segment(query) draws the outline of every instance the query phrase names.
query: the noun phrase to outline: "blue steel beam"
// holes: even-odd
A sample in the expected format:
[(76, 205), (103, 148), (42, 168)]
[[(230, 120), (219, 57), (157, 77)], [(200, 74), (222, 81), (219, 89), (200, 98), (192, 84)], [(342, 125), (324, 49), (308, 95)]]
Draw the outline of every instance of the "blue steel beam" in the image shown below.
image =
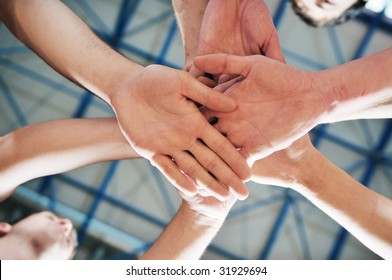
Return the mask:
[(384, 17), (384, 10), (376, 15), (373, 19), (370, 24), (367, 31), (363, 37), (359, 45), (352, 58), (352, 60), (357, 59), (363, 56), (365, 51), (368, 46), (380, 23), (382, 18)]
[(336, 27), (334, 26), (329, 26), (327, 30), (328, 31), (328, 35), (333, 48), (336, 59), (338, 64), (342, 64), (347, 61), (346, 60), (343, 54), (343, 52), (340, 45), (338, 37), (336, 33)]
[(67, 94), (72, 97), (79, 99), (80, 97), (80, 92), (79, 92), (68, 87), (62, 83), (57, 81), (55, 81), (45, 76), (26, 67), (12, 61), (8, 59), (0, 57), (0, 64), (8, 68), (8, 69), (18, 73), (36, 82), (38, 82), (47, 86), (57, 91), (60, 91)]
[(81, 95), (79, 104), (73, 115), (73, 118), (82, 118), (85, 114), (92, 101), (93, 97), (92, 93), (86, 91)]
[(117, 161), (112, 161), (109, 165), (108, 171), (107, 171), (103, 180), (96, 193), (93, 201), (89, 209), (88, 210), (84, 221), (78, 232), (78, 240), (80, 244), (84, 239), (87, 230), (91, 222), (100, 203), (103, 199), (105, 195), (105, 193), (109, 185), (110, 181), (113, 176), (115, 172), (119, 162)]
[(290, 57), (290, 58), (299, 62), (310, 67), (311, 69), (318, 70), (323, 70), (327, 68), (328, 68), (328, 66), (320, 63), (300, 54), (297, 53), (285, 48), (282, 48), (283, 51), (286, 57)]
[[(117, 198), (108, 194), (104, 194), (105, 201), (119, 208), (135, 215), (151, 223), (162, 227), (166, 226), (167, 222), (156, 217), (152, 215)], [(93, 187), (88, 185), (68, 175), (64, 174), (55, 175), (57, 179), (71, 185), (73, 187), (89, 194), (95, 195), (96, 189)]]
[(54, 177), (52, 176), (47, 176), (43, 178), (42, 178), (41, 182), (37, 190), (37, 192), (41, 194), (45, 194), (45, 192), (46, 192), (51, 180), (53, 180)]
[[(323, 135), (324, 138), (338, 145), (356, 153), (361, 155), (365, 155), (365, 157), (368, 153), (368, 149), (367, 149), (349, 141), (337, 135), (330, 133), (327, 131), (325, 131)], [(317, 132), (319, 128), (317, 127), (312, 130), (315, 132)]]
[(312, 144), (313, 142), (314, 147), (318, 148), (320, 144), (320, 143), (326, 134), (327, 132), (328, 124), (323, 124), (316, 127), (318, 128), (313, 130), (310, 132), (314, 135), (312, 139)]
[(367, 143), (368, 147), (370, 147), (374, 146), (375, 142), (375, 141), (372, 136), (373, 136), (368, 124), (368, 120), (358, 120), (360, 127), (363, 132), (363, 134)]
[(20, 108), (18, 103), (17, 102), (8, 86), (4, 80), (2, 76), (0, 76), (0, 90), (3, 92), (6, 99), (11, 108), (15, 114), (17, 119), (19, 123), (19, 125), (24, 126), (28, 124), (27, 118), (26, 117), (23, 112)]
[(109, 44), (115, 48), (117, 48), (119, 43), (122, 39), (124, 37), (127, 25), (129, 24), (135, 13), (137, 9), (140, 2), (140, 0), (135, 0), (131, 1), (127, 0), (123, 0), (117, 18), (115, 29), (113, 33), (109, 42)]
[[(367, 25), (371, 25), (374, 20), (375, 14), (374, 16), (374, 12), (370, 11), (366, 10), (364, 10), (354, 19), (356, 20)], [(378, 29), (381, 31), (383, 31), (390, 35), (392, 32), (392, 20), (388, 18), (384, 17), (382, 17), (380, 22), (378, 25)]]
[(173, 203), (170, 198), (165, 187), (165, 184), (161, 174), (158, 169), (153, 166), (150, 163), (149, 165), (150, 171), (156, 183), (156, 185), (158, 188), (158, 190), (161, 194), (166, 206), (168, 210), (168, 212), (171, 217), (175, 215), (176, 211), (176, 210)]
[[(122, 42), (120, 43), (119, 44), (119, 49), (122, 50), (127, 51), (131, 53), (140, 57), (141, 58), (146, 60), (147, 61), (153, 62), (157, 60), (158, 58), (159, 57), (151, 53), (145, 51), (139, 48), (134, 46), (127, 43)], [(162, 65), (166, 65), (166, 66), (178, 69), (181, 69), (182, 67), (178, 65), (176, 65), (166, 60), (165, 59), (162, 63)]]
[(31, 50), (24, 45), (22, 46), (10, 47), (0, 48), (0, 56), (7, 56), (16, 55), (27, 54), (31, 53)]
[(311, 259), (311, 256), (309, 242), (307, 237), (304, 223), (303, 219), (303, 215), (301, 213), (300, 209), (296, 200), (293, 200), (292, 207), (294, 214), (295, 219), (295, 223), (299, 238), (299, 242), (300, 242), (303, 249), (304, 259)]
[(156, 25), (164, 21), (169, 18), (173, 17), (173, 13), (172, 9), (169, 10), (157, 16), (150, 19), (149, 20), (138, 25), (133, 27), (132, 30), (127, 31), (124, 35), (124, 37), (127, 37), (144, 31), (152, 26)]
[(286, 8), (287, 8), (287, 4), (288, 0), (281, 0), (279, 4), (277, 10), (276, 8), (275, 12), (273, 16), (273, 19), (276, 29), (278, 29), (285, 12)]
[(384, 155), (381, 161), (384, 166), (387, 167), (392, 168), (392, 157), (391, 155), (387, 156), (389, 155)]
[(384, 166), (382, 166), (382, 171), (386, 177), (389, 181), (392, 186), (392, 174), (391, 169), (388, 169)]
[[(67, 86), (67, 84), (53, 80), (41, 74), (12, 61), (8, 59), (0, 57), (0, 64), (17, 73), (27, 78), (51, 88), (57, 92), (60, 92), (66, 94), (71, 97), (79, 100), (81, 97), (80, 91), (75, 90)], [(112, 112), (109, 106), (105, 103), (99, 102), (98, 101), (91, 104), (95, 106), (95, 107), (105, 112)], [(97, 99), (92, 99), (95, 100)]]
[(47, 176), (43, 178), (42, 179), (40, 185), (38, 186), (37, 193), (41, 195), (42, 197), (47, 191), (48, 193), (48, 202), (49, 200), (48, 206), (49, 210), (53, 212), (57, 212), (56, 205), (57, 205), (56, 198), (56, 191), (55, 187), (54, 176)]
[(289, 209), (292, 202), (290, 195), (286, 195), (282, 206), (279, 213), (278, 214), (274, 224), (267, 241), (258, 259), (262, 260), (267, 259), (268, 259), (271, 252), (273, 246), (283, 225), (285, 219), (287, 215)]
[(175, 37), (177, 30), (177, 24), (175, 19), (174, 18), (170, 26), (168, 33), (166, 37), (162, 48), (155, 62), (155, 63), (159, 64), (163, 64), (166, 56)]

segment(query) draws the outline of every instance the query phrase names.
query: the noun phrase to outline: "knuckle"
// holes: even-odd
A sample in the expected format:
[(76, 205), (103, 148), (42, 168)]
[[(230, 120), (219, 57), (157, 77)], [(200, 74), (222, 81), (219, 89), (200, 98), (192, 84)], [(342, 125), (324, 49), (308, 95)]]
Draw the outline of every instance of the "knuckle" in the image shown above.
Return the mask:
[(214, 155), (211, 160), (208, 161), (205, 167), (207, 170), (211, 172), (216, 170), (218, 166), (219, 159), (217, 155)]
[(192, 177), (192, 178), (196, 175), (198, 168), (197, 164), (190, 164), (186, 166), (184, 167), (186, 168), (182, 169), (184, 172), (184, 173)]
[(218, 141), (220, 142), (218, 143), (215, 151), (218, 155), (224, 152), (227, 148), (230, 143), (228, 139), (224, 137), (223, 136), (222, 140)]

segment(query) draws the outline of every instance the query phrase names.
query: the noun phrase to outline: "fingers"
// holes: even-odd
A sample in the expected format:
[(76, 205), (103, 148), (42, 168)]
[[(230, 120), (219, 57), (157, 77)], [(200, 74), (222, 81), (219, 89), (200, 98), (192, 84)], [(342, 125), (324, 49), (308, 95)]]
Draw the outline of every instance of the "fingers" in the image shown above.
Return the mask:
[(194, 83), (190, 84), (189, 82), (187, 85), (188, 87), (184, 95), (194, 101), (206, 107), (216, 111), (223, 112), (229, 112), (233, 111), (236, 107), (236, 102), (232, 99), (212, 89), (194, 79)]
[[(200, 165), (198, 161), (204, 162), (203, 157), (196, 159), (187, 152), (182, 151), (173, 155), (174, 160), (178, 166), (186, 175), (195, 180), (197, 184), (203, 188), (207, 189), (209, 193), (221, 201), (225, 201), (229, 196), (229, 190), (221, 184), (212, 176)], [(217, 164), (215, 161), (210, 163), (212, 164), (209, 168), (214, 169), (212, 165)]]
[(192, 64), (192, 65), (189, 70), (188, 72), (193, 76), (193, 77), (198, 78), (202, 76), (204, 76), (205, 73), (204, 72), (200, 70)]
[[(202, 133), (200, 137), (204, 143), (222, 159), (237, 175), (240, 179), (244, 180), (250, 177), (250, 170), (247, 164), (245, 159), (225, 137), (210, 125)], [(233, 191), (239, 199), (245, 199), (248, 195), (248, 191), (244, 184), (237, 184), (236, 185), (232, 185)], [(216, 176), (222, 176), (215, 173), (213, 174)]]
[(236, 77), (238, 76), (234, 74), (235, 75), (231, 74), (223, 74), (219, 76), (218, 84), (224, 83), (229, 81), (235, 78)]
[(195, 58), (194, 63), (196, 67), (208, 73), (215, 74), (236, 74), (245, 77), (248, 75), (251, 65), (255, 61), (256, 57), (261, 57), (259, 56), (239, 56), (224, 54), (213, 54), (211, 55), (199, 56)]
[(215, 85), (214, 90), (220, 91), (219, 92), (223, 93), (232, 86), (239, 82), (243, 80), (243, 78), (242, 76), (238, 76), (234, 78), (225, 82), (219, 83), (220, 84), (216, 86)]
[(204, 76), (202, 76), (198, 78), (199, 81), (210, 88), (213, 88), (217, 86), (217, 82), (215, 82), (215, 81)]
[(152, 164), (158, 168), (175, 187), (179, 190), (185, 194), (189, 196), (193, 196), (198, 192), (193, 182), (182, 173), (172, 159), (167, 156), (161, 155), (154, 155), (152, 159), (150, 160)]
[[(238, 197), (242, 198), (246, 197), (247, 193), (247, 189), (243, 182), (238, 177), (228, 165), (218, 156), (213, 152), (203, 143), (197, 140), (190, 148), (191, 153), (206, 170), (210, 173), (222, 184), (221, 187), (229, 190)], [(209, 192), (209, 189), (206, 190)]]

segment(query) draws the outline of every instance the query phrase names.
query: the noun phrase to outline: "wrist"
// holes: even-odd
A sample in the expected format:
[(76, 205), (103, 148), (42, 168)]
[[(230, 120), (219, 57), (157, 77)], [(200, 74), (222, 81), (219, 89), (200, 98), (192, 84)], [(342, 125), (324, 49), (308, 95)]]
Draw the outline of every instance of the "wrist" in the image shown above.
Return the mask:
[(219, 228), (223, 223), (228, 213), (223, 214), (223, 213), (218, 214), (210, 212), (211, 213), (202, 213), (202, 211), (198, 211), (194, 209), (185, 201), (183, 201), (179, 209), (178, 214), (182, 216), (185, 220), (190, 221), (192, 222), (189, 224), (197, 228)]
[(128, 61), (130, 63), (127, 63), (118, 70), (118, 72), (113, 74), (112, 78), (108, 78), (108, 83), (105, 88), (107, 88), (106, 93), (107, 100), (105, 100), (114, 110), (115, 108), (117, 99), (121, 100), (120, 96), (129, 91), (124, 89), (128, 88), (132, 88), (134, 83), (135, 77), (140, 74), (144, 67), (135, 63)]
[(317, 107), (319, 111), (319, 116), (317, 120), (317, 124), (329, 123), (331, 114), (335, 109), (337, 102), (342, 99), (343, 92), (341, 91), (345, 89), (338, 89), (336, 85), (336, 81), (332, 80), (327, 70), (316, 72), (309, 72), (311, 83), (310, 87), (308, 91), (312, 96), (312, 100), (314, 100), (313, 108)]
[[(323, 119), (320, 123), (331, 123), (351, 119), (352, 115), (365, 110), (379, 104), (383, 101), (388, 99), (388, 95), (383, 95), (383, 92), (378, 90), (384, 87), (381, 85), (377, 84), (378, 78), (371, 79), (371, 78), (364, 79), (362, 74), (363, 70), (359, 67), (362, 65), (356, 62), (358, 61), (353, 61), (348, 63), (321, 71), (316, 74), (319, 86), (320, 97), (324, 100), (326, 107), (326, 112)], [(367, 68), (372, 70), (372, 67)]]
[(262, 184), (273, 185), (289, 188), (292, 188), (298, 184), (302, 184), (302, 182), (308, 180), (309, 173), (307, 172), (313, 161), (313, 154), (316, 150), (311, 144), (309, 136), (306, 135), (293, 143), (288, 148), (276, 152), (263, 159), (257, 161), (252, 168), (252, 181)]
[(324, 162), (320, 159), (321, 155), (317, 149), (313, 146), (311, 146), (304, 155), (301, 161), (301, 165), (298, 165), (297, 174), (297, 179), (295, 183), (291, 184), (290, 188), (291, 188), (302, 193), (301, 190), (305, 189), (310, 190), (321, 185), (320, 182), (324, 176), (324, 172), (322, 164)]

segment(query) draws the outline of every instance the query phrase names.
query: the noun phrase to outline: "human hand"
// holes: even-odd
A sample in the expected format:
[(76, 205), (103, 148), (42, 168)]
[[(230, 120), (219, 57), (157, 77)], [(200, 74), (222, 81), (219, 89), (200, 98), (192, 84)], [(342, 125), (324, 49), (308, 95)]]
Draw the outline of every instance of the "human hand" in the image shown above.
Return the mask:
[(141, 70), (127, 81), (112, 98), (111, 103), (117, 117), (121, 129), (128, 141), (139, 154), (148, 159), (180, 190), (189, 195), (194, 195), (196, 191), (195, 181), (197, 185), (203, 186), (211, 194), (222, 200), (227, 199), (230, 192), (234, 193), (238, 198), (243, 199), (248, 195), (248, 191), (241, 179), (246, 179), (251, 174), (246, 161), (227, 139), (212, 127), (203, 116), (194, 102), (198, 103), (218, 112), (229, 112), (234, 110), (236, 106), (235, 101), (203, 85), (186, 72), (156, 65), (152, 65)]
[(211, 225), (218, 224), (223, 222), (227, 216), (230, 210), (237, 200), (235, 196), (231, 194), (226, 201), (220, 201), (214, 197), (204, 194), (200, 191), (194, 196), (189, 196), (185, 194), (180, 191), (177, 191), (182, 198), (182, 210), (185, 210), (187, 214), (191, 217), (196, 218), (199, 223), (206, 225)]
[(305, 72), (263, 56), (252, 56), (245, 57), (217, 54), (195, 58), (195, 65), (200, 69), (212, 74), (224, 73), (240, 75), (245, 78), (225, 91), (225, 94), (237, 100), (237, 107), (233, 112), (221, 113), (210, 110), (203, 111), (208, 119), (216, 118), (215, 128), (226, 136), (229, 141), (237, 148), (241, 148), (240, 152), (245, 156), (251, 165), (256, 160), (265, 157), (276, 151), (283, 149), (289, 146), (296, 140), (310, 131), (313, 127), (322, 122), (322, 118), (329, 109), (318, 88), (320, 85), (316, 73)]
[[(196, 55), (204, 55), (218, 53), (232, 54), (241, 56), (256, 55), (263, 55), (284, 62), (285, 60), (279, 44), (279, 38), (267, 6), (264, 1), (256, 0), (234, 0), (228, 1), (214, 0), (210, 0), (204, 14), (200, 32)], [(204, 73), (193, 66), (193, 56), (187, 56), (186, 66), (195, 77), (201, 76)]]

